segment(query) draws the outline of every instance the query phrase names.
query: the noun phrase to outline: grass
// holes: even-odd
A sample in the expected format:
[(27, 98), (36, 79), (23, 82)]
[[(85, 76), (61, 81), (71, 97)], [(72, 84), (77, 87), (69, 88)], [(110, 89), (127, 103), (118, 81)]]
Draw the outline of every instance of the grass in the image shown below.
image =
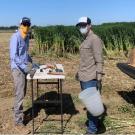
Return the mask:
[(79, 98), (78, 99), (78, 95), (72, 95), (72, 99), (75, 105), (76, 104), (81, 104), (81, 102)]
[[(134, 123), (134, 119), (127, 119), (129, 118), (122, 119), (124, 120), (115, 117), (111, 117), (107, 116), (105, 119), (104, 123), (108, 132), (108, 133), (119, 134), (123, 132), (124, 131), (125, 132), (127, 131), (125, 131), (127, 127), (131, 127), (135, 125)], [(127, 133), (129, 132), (128, 130)]]
[(24, 110), (28, 110), (26, 109), (31, 108), (32, 104), (31, 102), (31, 98), (26, 98), (28, 99), (25, 99), (23, 103), (24, 109)]
[(127, 105), (124, 104), (120, 106), (119, 105), (118, 110), (119, 112), (125, 114), (126, 113), (132, 116), (133, 117), (135, 117), (135, 109), (134, 105), (130, 104), (125, 104)]

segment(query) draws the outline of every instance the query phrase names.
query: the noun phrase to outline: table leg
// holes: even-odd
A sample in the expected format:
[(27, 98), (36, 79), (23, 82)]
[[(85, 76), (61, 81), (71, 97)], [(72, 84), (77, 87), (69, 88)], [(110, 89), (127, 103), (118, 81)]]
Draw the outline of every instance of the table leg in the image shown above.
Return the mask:
[(32, 100), (32, 134), (34, 134), (34, 98), (33, 85), (33, 79), (31, 79), (31, 88)]
[(39, 88), (38, 83), (38, 78), (37, 81), (37, 99), (39, 97), (38, 88)]
[(58, 79), (58, 101), (60, 98), (60, 79)]
[(59, 80), (60, 84), (60, 95), (61, 107), (61, 129), (63, 135), (63, 103), (62, 90), (62, 80), (61, 79)]

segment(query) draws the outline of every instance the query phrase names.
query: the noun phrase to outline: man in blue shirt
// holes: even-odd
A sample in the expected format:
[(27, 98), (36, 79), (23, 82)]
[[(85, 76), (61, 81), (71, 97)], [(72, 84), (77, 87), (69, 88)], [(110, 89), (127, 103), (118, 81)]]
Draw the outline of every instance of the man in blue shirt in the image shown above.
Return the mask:
[(28, 71), (28, 63), (31, 62), (32, 64), (32, 60), (30, 57), (28, 53), (29, 43), (29, 39), (28, 35), (29, 29), (31, 25), (31, 22), (29, 18), (25, 17), (23, 17), (20, 22), (20, 24), (19, 28), (17, 32), (13, 34), (10, 40), (10, 55), (11, 69), (13, 78), (14, 86), (14, 93), (15, 97), (14, 106), (14, 117), (15, 125), (18, 126), (24, 126), (23, 121), (24, 121), (23, 110), (23, 100), (26, 93), (26, 75)]

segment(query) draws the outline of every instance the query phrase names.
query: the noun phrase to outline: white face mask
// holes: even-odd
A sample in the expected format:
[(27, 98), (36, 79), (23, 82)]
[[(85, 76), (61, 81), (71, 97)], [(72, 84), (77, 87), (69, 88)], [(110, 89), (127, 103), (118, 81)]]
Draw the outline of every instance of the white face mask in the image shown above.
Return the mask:
[(88, 31), (87, 27), (83, 28), (80, 28), (80, 32), (83, 34), (86, 34)]

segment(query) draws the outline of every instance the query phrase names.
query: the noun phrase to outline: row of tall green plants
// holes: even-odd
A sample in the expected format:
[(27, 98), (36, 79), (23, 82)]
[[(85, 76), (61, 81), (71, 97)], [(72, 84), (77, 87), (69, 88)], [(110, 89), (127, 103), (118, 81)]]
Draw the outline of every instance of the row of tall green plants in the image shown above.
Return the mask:
[(114, 53), (125, 52), (129, 50), (135, 46), (135, 22), (125, 22), (121, 23), (107, 23), (100, 25), (94, 27), (95, 34), (96, 32), (101, 38), (104, 42), (104, 52), (109, 55), (110, 53)]
[(54, 54), (58, 56), (64, 56), (68, 53), (74, 54), (78, 52), (80, 43), (81, 43), (82, 37), (81, 35), (76, 28), (77, 27), (71, 26), (64, 26), (60, 25), (62, 26), (54, 26), (42, 27), (38, 27), (34, 29), (34, 38), (36, 42), (37, 48), (39, 53), (42, 54), (46, 53), (47, 54)]
[[(36, 42), (36, 51), (38, 48), (38, 53), (43, 54), (54, 54), (59, 57), (60, 56), (66, 56), (67, 53), (76, 54), (79, 52), (79, 47), (84, 38), (80, 33), (78, 29), (74, 26), (65, 26), (60, 25), (56, 26), (38, 27), (34, 28), (34, 38)], [(128, 50), (133, 47), (134, 47), (135, 43), (135, 22), (123, 22), (121, 23), (105, 23), (101, 25), (94, 25), (93, 27), (93, 31), (103, 40), (104, 44), (104, 54), (107, 55), (112, 52), (118, 52), (122, 51), (123, 52)]]

